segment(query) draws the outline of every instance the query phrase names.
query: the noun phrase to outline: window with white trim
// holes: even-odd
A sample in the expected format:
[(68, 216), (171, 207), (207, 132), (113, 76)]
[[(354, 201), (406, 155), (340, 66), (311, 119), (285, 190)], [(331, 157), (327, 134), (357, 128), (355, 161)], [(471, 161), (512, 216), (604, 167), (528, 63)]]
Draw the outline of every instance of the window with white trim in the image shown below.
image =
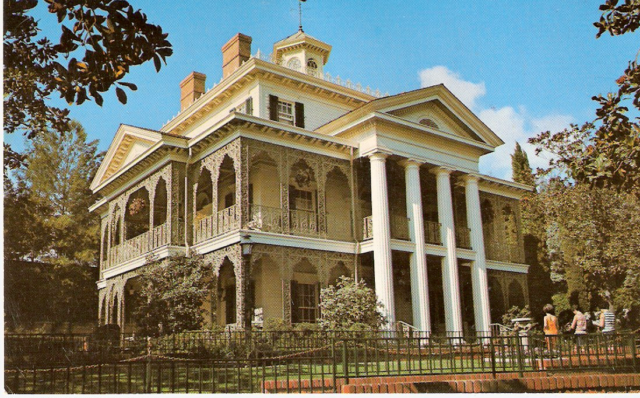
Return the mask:
[(278, 100), (278, 121), (294, 125), (295, 123), (294, 107), (292, 102)]

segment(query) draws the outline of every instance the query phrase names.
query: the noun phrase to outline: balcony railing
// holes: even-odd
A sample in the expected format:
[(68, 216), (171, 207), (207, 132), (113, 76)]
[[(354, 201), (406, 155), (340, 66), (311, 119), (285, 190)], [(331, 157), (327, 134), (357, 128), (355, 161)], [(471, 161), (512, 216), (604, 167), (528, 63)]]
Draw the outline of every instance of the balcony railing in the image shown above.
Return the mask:
[(295, 235), (308, 235), (315, 236), (319, 234), (317, 213), (312, 211), (302, 210), (289, 210), (289, 232)]
[(353, 236), (350, 217), (339, 217), (328, 214), (326, 218), (325, 228), (320, 228), (318, 221), (318, 215), (316, 212), (303, 210), (289, 210), (289, 223), (287, 226), (283, 221), (284, 209), (252, 204), (250, 208), (250, 220), (248, 226), (249, 228), (267, 232), (281, 233), (306, 236), (321, 237), (340, 240), (351, 240)]
[[(408, 232), (409, 219), (406, 217), (398, 215), (391, 215), (390, 219), (391, 237), (395, 239), (400, 239), (409, 240), (409, 230)], [(428, 221), (424, 221), (425, 239), (426, 243), (437, 244), (441, 244), (440, 229), (441, 228), (440, 223)], [(363, 219), (363, 240), (373, 239), (373, 235), (372, 216), (368, 216)]]
[(424, 221), (425, 239), (426, 243), (441, 245), (442, 244), (441, 237), (441, 224), (437, 222), (428, 221)]
[(470, 229), (465, 227), (455, 227), (456, 246), (459, 248), (471, 249), (470, 234)]
[(506, 261), (516, 263), (524, 263), (524, 249), (522, 245), (518, 244), (514, 244), (494, 242), (486, 242), (485, 247), (486, 255), (487, 259), (491, 260), (500, 261)]
[(408, 240), (410, 239), (409, 232), (409, 220), (406, 216), (390, 214), (390, 226), (391, 238), (395, 239)]
[(372, 217), (374, 216), (368, 216), (363, 219), (363, 240), (373, 239), (373, 230)]
[(146, 254), (157, 248), (167, 245), (169, 242), (169, 229), (165, 223), (124, 242), (122, 244), (115, 246), (110, 249), (108, 263), (110, 268), (122, 263)]
[(208, 216), (196, 221), (194, 224), (194, 243), (198, 243), (230, 231), (235, 230), (240, 228), (240, 217), (239, 206), (236, 204), (219, 211), (214, 215)]

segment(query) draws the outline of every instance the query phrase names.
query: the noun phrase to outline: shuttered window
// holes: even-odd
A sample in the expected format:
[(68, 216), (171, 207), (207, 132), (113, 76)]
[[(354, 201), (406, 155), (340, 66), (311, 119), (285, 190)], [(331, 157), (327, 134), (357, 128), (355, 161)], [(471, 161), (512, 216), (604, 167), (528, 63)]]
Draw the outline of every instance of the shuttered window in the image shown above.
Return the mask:
[(299, 102), (291, 102), (279, 99), (277, 96), (269, 95), (269, 119), (275, 121), (286, 123), (303, 128), (305, 127), (304, 104)]

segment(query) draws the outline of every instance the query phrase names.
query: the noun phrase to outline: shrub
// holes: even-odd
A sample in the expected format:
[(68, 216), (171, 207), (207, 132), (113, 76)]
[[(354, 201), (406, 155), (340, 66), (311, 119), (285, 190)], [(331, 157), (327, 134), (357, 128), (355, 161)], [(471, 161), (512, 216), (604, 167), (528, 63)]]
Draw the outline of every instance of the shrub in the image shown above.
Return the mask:
[(332, 286), (322, 289), (321, 294), (320, 307), (322, 316), (319, 321), (319, 326), (325, 330), (347, 330), (358, 324), (365, 325), (373, 329), (379, 329), (387, 322), (379, 309), (383, 306), (377, 302), (377, 298), (374, 291), (365, 285), (364, 281), (358, 283), (351, 277), (341, 276), (336, 286)]

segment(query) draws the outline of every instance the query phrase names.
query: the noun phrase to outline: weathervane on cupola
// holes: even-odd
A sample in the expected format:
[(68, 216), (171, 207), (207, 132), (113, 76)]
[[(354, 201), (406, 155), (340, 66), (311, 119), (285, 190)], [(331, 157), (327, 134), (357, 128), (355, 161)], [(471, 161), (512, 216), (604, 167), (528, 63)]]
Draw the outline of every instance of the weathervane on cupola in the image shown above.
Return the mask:
[(298, 0), (299, 10), (299, 30), (294, 34), (286, 38), (275, 43), (273, 47), (273, 57), (277, 63), (291, 69), (311, 75), (316, 77), (323, 76), (323, 67), (327, 63), (332, 46), (317, 39), (307, 34), (303, 31), (302, 20), (302, 2), (306, 2), (306, 0)]
[(303, 32), (302, 21), (302, 8), (301, 4), (304, 2), (306, 2), (306, 0), (298, 0), (299, 10), (299, 31), (302, 32)]

